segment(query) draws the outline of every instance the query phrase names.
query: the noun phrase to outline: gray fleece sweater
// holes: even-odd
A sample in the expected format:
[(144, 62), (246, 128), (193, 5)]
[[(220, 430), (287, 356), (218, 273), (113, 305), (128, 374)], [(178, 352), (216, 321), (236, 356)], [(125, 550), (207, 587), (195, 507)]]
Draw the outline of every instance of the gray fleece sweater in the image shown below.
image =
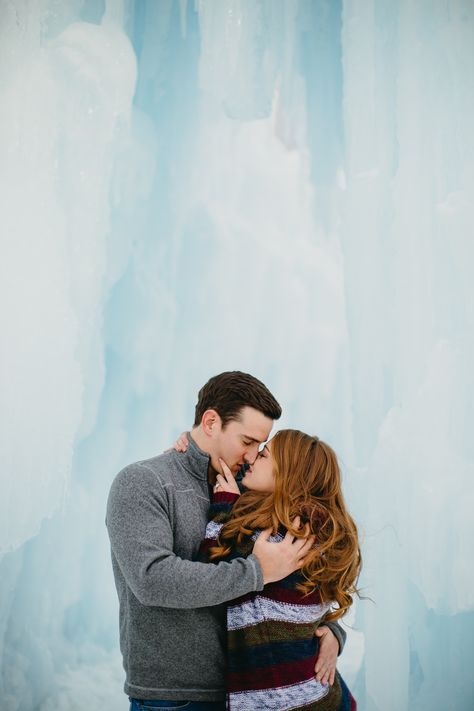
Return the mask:
[[(120, 604), (120, 643), (126, 675), (124, 690), (129, 696), (144, 699), (216, 701), (225, 699), (225, 607), (222, 603), (250, 592), (263, 589), (262, 571), (255, 555), (212, 565), (195, 561), (206, 527), (210, 503), (207, 477), (209, 458), (191, 439), (187, 453), (171, 451), (151, 459), (131, 464), (119, 473), (112, 484), (108, 500), (106, 521), (111, 544), (113, 570)], [(342, 649), (345, 633), (337, 625), (329, 625), (337, 635)]]

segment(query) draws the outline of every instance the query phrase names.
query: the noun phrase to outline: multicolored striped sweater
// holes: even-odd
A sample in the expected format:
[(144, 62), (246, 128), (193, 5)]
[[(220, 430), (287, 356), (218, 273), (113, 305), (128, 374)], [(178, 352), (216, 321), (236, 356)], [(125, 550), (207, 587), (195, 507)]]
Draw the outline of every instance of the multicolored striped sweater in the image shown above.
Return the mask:
[[(356, 703), (338, 672), (333, 686), (320, 684), (315, 678), (314, 669), (319, 647), (319, 638), (313, 634), (330, 608), (330, 604), (323, 603), (317, 590), (306, 596), (295, 588), (304, 578), (297, 572), (278, 582), (265, 585), (262, 591), (249, 593), (228, 603), (227, 612), (227, 709), (234, 711), (356, 711)], [(209, 549), (218, 544), (219, 533), (224, 523), (229, 519), (233, 504), (239, 498), (238, 494), (221, 492), (214, 495), (204, 541), (201, 545), (200, 560), (209, 560)], [(232, 551), (228, 558), (245, 557), (250, 554), (257, 536), (257, 531)], [(284, 531), (269, 538), (275, 542), (282, 540)]]

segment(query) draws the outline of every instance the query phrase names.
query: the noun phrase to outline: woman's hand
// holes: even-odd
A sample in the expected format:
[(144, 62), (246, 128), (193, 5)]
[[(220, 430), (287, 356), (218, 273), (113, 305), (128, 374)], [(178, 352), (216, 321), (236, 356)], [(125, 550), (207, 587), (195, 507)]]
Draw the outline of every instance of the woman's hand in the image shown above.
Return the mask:
[(173, 449), (179, 452), (183, 453), (187, 451), (189, 444), (188, 438), (187, 437), (186, 432), (182, 432), (178, 437), (176, 441), (172, 446), (172, 447), (164, 451), (167, 452), (172, 451)]
[(315, 667), (315, 676), (320, 683), (333, 685), (335, 677), (337, 658), (339, 651), (339, 643), (336, 637), (329, 627), (322, 626), (317, 629), (315, 633), (320, 639), (320, 648)]
[(223, 473), (217, 475), (216, 482), (214, 488), (214, 492), (223, 492), (235, 493), (240, 495), (240, 491), (236, 481), (230, 469), (224, 461), (219, 457), (219, 463), (221, 467)]

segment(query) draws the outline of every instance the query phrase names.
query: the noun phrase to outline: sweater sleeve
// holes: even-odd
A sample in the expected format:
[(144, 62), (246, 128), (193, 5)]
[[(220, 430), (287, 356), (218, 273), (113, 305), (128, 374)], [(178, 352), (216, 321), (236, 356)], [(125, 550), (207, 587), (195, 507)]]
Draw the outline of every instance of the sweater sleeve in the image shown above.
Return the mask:
[(173, 532), (169, 517), (165, 489), (156, 486), (156, 477), (132, 466), (121, 471), (113, 482), (109, 496), (106, 521), (113, 555), (129, 587), (143, 605), (187, 609), (217, 605), (252, 591), (263, 589), (263, 577), (260, 565), (255, 556), (210, 564), (183, 559), (173, 553)]

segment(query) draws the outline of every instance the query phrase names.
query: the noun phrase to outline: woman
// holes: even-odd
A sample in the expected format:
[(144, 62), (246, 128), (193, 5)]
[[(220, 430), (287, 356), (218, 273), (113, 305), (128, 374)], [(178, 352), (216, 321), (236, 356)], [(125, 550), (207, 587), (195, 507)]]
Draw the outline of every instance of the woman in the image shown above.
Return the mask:
[(322, 441), (296, 430), (281, 430), (263, 449), (255, 462), (246, 472), (241, 482), (248, 491), (242, 494), (230, 470), (222, 461), (223, 474), (217, 476), (209, 522), (200, 552), (201, 560), (216, 561), (249, 555), (260, 531), (278, 543), (288, 529), (296, 538), (313, 534), (316, 541), (301, 570), (276, 583), (267, 584), (262, 591), (251, 593), (227, 604), (228, 647), (228, 707), (230, 711), (289, 710), (353, 711), (357, 705), (338, 672), (332, 686), (321, 684), (314, 677), (314, 660), (319, 649), (315, 630), (322, 622), (342, 617), (351, 606), (361, 562), (356, 525), (346, 510), (342, 494), (339, 467), (333, 450)]

